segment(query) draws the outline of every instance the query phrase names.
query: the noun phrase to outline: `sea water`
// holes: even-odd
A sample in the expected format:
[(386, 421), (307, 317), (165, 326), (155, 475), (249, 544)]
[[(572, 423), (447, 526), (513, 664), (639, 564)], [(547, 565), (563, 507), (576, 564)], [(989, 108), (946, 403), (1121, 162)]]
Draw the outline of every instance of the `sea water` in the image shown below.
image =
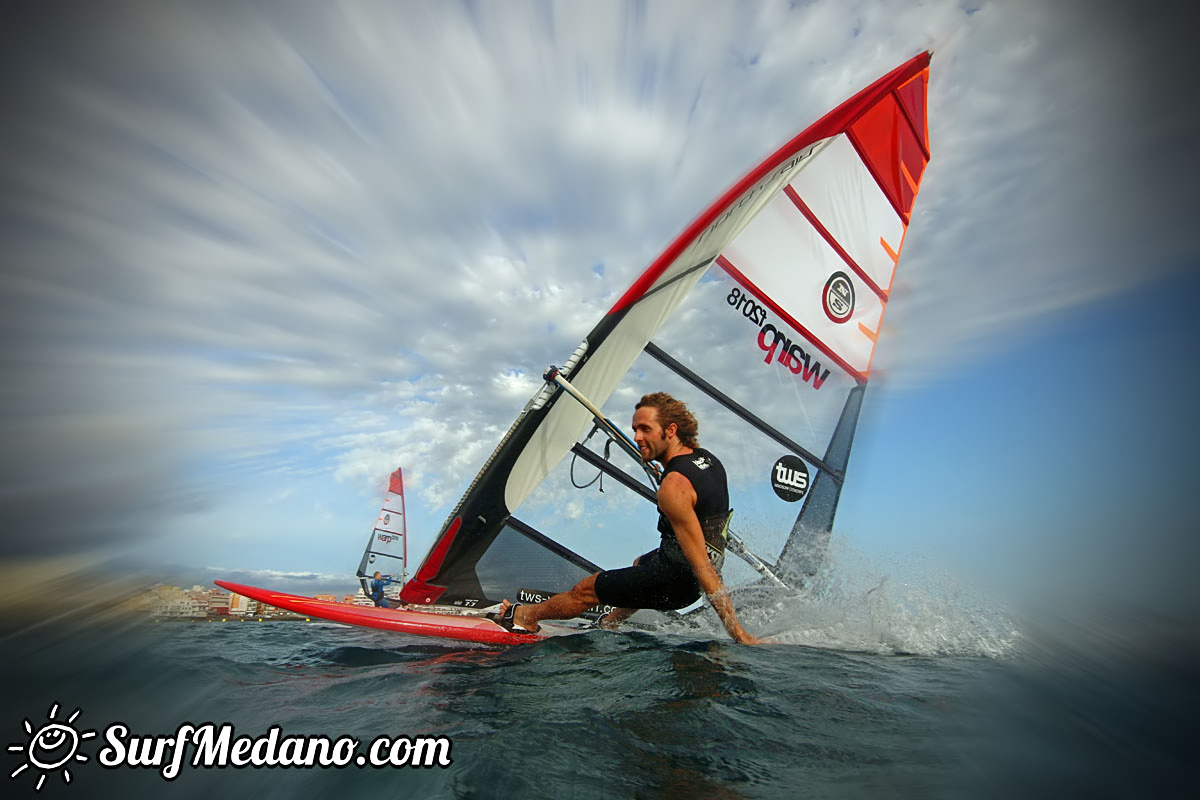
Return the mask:
[[(1090, 797), (1187, 796), (1200, 787), (1189, 746), (1198, 689), (1196, 652), (1180, 628), (1165, 620), (1111, 618), (1073, 636), (1020, 621), (948, 591), (938, 596), (882, 581), (868, 588), (830, 585), (810, 596), (741, 597), (747, 627), (772, 636), (764, 647), (739, 646), (728, 640), (712, 617), (691, 623), (652, 618), (623, 632), (597, 631), (502, 649), (311, 622), (164, 622), (79, 616), (0, 630), (5, 797), (501, 798)], [(206, 726), (257, 742), (301, 736), (354, 740), (361, 751), (377, 738), (446, 741), (445, 758), (429, 765), (202, 766), (188, 748), (169, 780), (170, 742), (183, 725)], [(99, 757), (112, 731), (165, 743), (135, 760), (105, 767)], [(65, 764), (39, 751), (33, 737), (53, 723), (83, 734)]]

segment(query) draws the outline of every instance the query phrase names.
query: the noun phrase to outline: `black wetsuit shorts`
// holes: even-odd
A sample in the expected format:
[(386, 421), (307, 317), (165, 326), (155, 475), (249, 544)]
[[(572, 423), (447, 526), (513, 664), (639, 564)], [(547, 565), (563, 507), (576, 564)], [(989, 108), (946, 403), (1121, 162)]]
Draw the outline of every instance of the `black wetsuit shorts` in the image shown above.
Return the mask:
[(630, 609), (676, 610), (690, 605), (700, 597), (701, 589), (690, 566), (686, 563), (680, 564), (663, 556), (657, 549), (639, 557), (635, 566), (605, 571), (598, 574), (595, 583), (596, 594), (601, 604)]

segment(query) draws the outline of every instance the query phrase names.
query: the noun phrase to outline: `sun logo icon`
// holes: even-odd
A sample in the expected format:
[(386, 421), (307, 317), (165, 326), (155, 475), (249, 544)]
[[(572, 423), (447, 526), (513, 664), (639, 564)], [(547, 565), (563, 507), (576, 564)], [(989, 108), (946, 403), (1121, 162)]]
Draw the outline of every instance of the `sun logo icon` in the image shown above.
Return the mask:
[(54, 720), (60, 706), (56, 702), (48, 712), (48, 722), (37, 730), (28, 719), (24, 719), (24, 728), (29, 737), (27, 744), (14, 743), (8, 746), (8, 752), (23, 752), (27, 760), (9, 774), (10, 779), (14, 779), (31, 766), (40, 772), (34, 791), (40, 791), (49, 773), (61, 769), (64, 782), (70, 784), (71, 776), (68, 766), (73, 761), (87, 762), (87, 757), (76, 752), (81, 741), (96, 736), (96, 730), (79, 732), (72, 726), (80, 712), (77, 708), (63, 723)]

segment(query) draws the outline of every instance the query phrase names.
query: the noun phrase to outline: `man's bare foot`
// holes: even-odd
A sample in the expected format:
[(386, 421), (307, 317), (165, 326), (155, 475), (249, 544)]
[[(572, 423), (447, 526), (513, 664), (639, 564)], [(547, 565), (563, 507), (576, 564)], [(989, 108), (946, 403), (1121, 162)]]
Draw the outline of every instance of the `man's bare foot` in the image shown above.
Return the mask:
[(612, 631), (618, 630), (621, 623), (634, 613), (636, 609), (615, 608), (604, 615), (599, 620), (599, 624), (602, 629)]

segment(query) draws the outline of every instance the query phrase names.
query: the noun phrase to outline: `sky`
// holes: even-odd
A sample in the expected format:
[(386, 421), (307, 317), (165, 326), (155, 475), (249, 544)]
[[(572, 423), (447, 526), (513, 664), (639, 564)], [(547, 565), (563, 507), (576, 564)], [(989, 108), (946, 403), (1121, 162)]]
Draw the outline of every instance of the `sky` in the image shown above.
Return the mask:
[(551, 363), (561, 363), (637, 275), (711, 201), (767, 154), (864, 85), (926, 48), (933, 51), (929, 104), (931, 153), (888, 310), (835, 532), (842, 546), (885, 560), (943, 563), (1010, 596), (1071, 586), (1078, 596), (1111, 592), (1176, 608), (1197, 601), (1182, 565), (1195, 562), (1189, 494), (1200, 388), (1190, 366), (1198, 331), (1192, 301), (1200, 287), (1193, 192), (1200, 175), (1185, 4), (1164, 4), (1153, 17), (1131, 2), (704, 2), (529, 2), (502, 3), (142, 4), (6, 6), (0, 34), (6, 112), (0, 120), (0, 454), (0, 561), (15, 570), (32, 563), (172, 564), (296, 591), (348, 588), (392, 469), (404, 466), (412, 553), (418, 557)]

